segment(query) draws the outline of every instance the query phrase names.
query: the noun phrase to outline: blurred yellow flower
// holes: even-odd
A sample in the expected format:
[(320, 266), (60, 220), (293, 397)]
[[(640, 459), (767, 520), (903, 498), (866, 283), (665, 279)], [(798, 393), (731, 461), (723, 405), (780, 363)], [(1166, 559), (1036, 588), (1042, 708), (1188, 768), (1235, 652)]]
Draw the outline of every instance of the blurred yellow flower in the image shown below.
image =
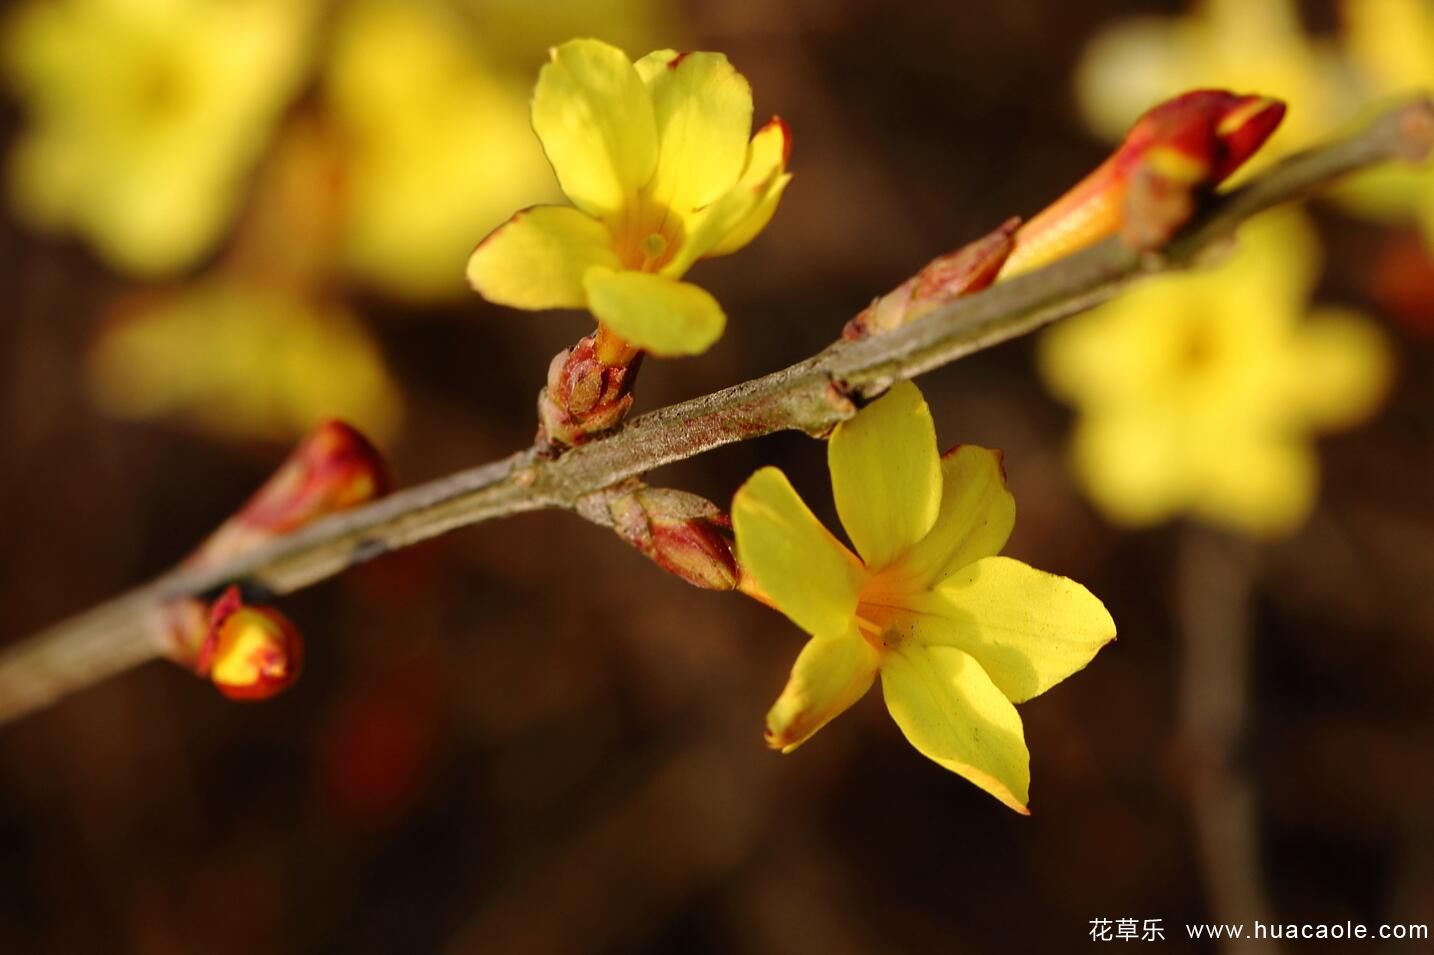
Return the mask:
[[(1369, 94), (1380, 97), (1434, 91), (1434, 4), (1426, 0), (1345, 0), (1342, 7), (1345, 43), (1357, 74)], [(1411, 209), (1419, 221), (1428, 247), (1434, 250), (1434, 168), (1427, 163), (1421, 167), (1393, 163), (1359, 176), (1339, 194), (1352, 210), (1378, 219), (1407, 220)]]
[(319, 305), (250, 285), (221, 279), (207, 281), (166, 295), (133, 301), (105, 324), (89, 356), (88, 377), (92, 396), (102, 411), (123, 418), (179, 417), (205, 431), (228, 436), (289, 441), (306, 433), (321, 419), (340, 416), (382, 444), (394, 434), (402, 416), (402, 399), (376, 345), (360, 321), (340, 307)]
[(1326, 308), (1305, 317), (1307, 301), (1319, 274), (1320, 249), (1314, 229), (1298, 211), (1257, 218), (1241, 230), (1239, 252), (1232, 261), (1210, 272), (1157, 278), (1092, 311), (1054, 327), (1041, 339), (1040, 366), (1049, 387), (1079, 410), (1073, 450), (1076, 473), (1096, 504), (1113, 520), (1128, 525), (1148, 525), (1182, 513), (1257, 535), (1280, 534), (1297, 526), (1313, 506), (1318, 472), (1309, 432), (1352, 425), (1371, 415), (1383, 397), (1391, 374), (1391, 359), (1381, 330), (1358, 315)]
[(337, 29), (325, 87), (344, 147), (346, 204), (342, 251), (347, 267), (390, 293), (418, 301), (447, 298), (464, 290), (463, 267), (478, 235), (497, 226), (518, 206), (555, 197), (556, 183), (529, 126), (527, 85), (490, 68), (471, 23), (450, 7), (422, 1), (396, 3), (391, 0), (360, 0), (346, 7)]
[(667, 43), (682, 34), (679, 5), (663, 0), (584, 0), (580, 3), (538, 2), (531, 0), (459, 0), (475, 21), (482, 23), (484, 47), (495, 63), (530, 76), (535, 52), (545, 51), (573, 37), (595, 36), (620, 49), (646, 49), (665, 38)]
[(811, 635), (767, 721), (768, 744), (789, 753), (864, 695), (880, 673), (886, 706), (910, 743), (925, 756), (972, 782), (1018, 812), (1028, 812), (1029, 760), (1021, 720), (1013, 704), (1035, 697), (1083, 667), (1116, 631), (1102, 603), (1079, 584), (998, 555), (1012, 530), (1015, 512), (998, 452), (962, 445), (941, 458), (929, 409), (916, 386), (903, 382), (835, 430), (827, 450), (837, 512), (860, 557), (848, 550), (815, 519), (780, 470), (764, 467), (739, 489), (731, 508), (743, 590), (773, 606)]
[(151, 275), (184, 268), (212, 248), (235, 210), (243, 181), (306, 68), (313, 5), (303, 0), (30, 0), (6, 22), (3, 62), (31, 121), (12, 155), (10, 191), (19, 214), (37, 229), (81, 233), (112, 266)]
[(1426, 0), (1343, 0), (1341, 7), (1345, 38), (1352, 57), (1363, 77), (1380, 93), (1410, 93), (1434, 89), (1434, 6)]
[(1118, 139), (1137, 116), (1154, 104), (1183, 91), (1203, 86), (1225, 88), (1240, 92), (1259, 91), (1287, 102), (1290, 109), (1283, 125), (1239, 179), (1290, 152), (1308, 145), (1354, 114), (1356, 100), (1343, 72), (1339, 56), (1331, 44), (1306, 36), (1297, 6), (1289, 0), (1197, 0), (1187, 15), (1177, 18), (1142, 16), (1119, 20), (1096, 35), (1085, 48), (1074, 80), (1077, 100), (1091, 127), (1105, 138)]
[(711, 294), (679, 278), (699, 259), (732, 253), (752, 240), (769, 221), (791, 176), (784, 171), (790, 142), (785, 124), (775, 118), (748, 141), (753, 108), (749, 85), (721, 53), (656, 51), (633, 64), (621, 50), (596, 40), (573, 40), (554, 49), (540, 76), (532, 101), (532, 123), (571, 206), (537, 206), (520, 212), (484, 239), (469, 261), (468, 278), (473, 287), (492, 302), (528, 309), (587, 307), (605, 330), (627, 344), (662, 356), (701, 353), (721, 336), (726, 317)]

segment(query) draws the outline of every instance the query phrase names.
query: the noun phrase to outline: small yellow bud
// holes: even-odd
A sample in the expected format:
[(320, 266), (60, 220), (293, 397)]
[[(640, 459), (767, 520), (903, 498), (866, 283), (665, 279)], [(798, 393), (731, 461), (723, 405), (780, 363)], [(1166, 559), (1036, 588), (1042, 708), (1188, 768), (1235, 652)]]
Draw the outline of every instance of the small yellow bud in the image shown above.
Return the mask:
[(208, 677), (223, 694), (234, 700), (253, 701), (267, 699), (286, 689), (298, 679), (302, 664), (302, 640), (297, 629), (287, 618), (272, 608), (244, 606), (237, 587), (231, 587), (215, 604), (211, 612), (210, 629), (195, 666), (197, 672)]

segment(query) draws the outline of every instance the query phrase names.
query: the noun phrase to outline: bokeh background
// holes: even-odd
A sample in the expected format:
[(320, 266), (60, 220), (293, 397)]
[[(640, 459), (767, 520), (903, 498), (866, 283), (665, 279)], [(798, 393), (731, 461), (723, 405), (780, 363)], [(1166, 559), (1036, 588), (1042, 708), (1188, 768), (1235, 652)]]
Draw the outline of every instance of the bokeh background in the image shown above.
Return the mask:
[[(178, 668), (155, 662), (0, 730), (0, 949), (9, 952), (1032, 952), (1085, 948), (1092, 918), (1163, 919), (1166, 951), (1198, 951), (1182, 924), (1220, 918), (1234, 873), (1202, 846), (1202, 747), (1188, 713), (1245, 702), (1249, 716), (1229, 755), (1232, 776), (1256, 798), (1248, 833), (1259, 890), (1281, 922), (1434, 922), (1434, 321), (1434, 188), (1428, 173), (1378, 177), (1309, 209), (1321, 261), (1296, 299), (1357, 315), (1381, 345), (1356, 413), (1317, 443), (1318, 498), (1274, 529), (1212, 508), (1139, 526), (1092, 500), (1069, 450), (1080, 412), (1047, 388), (1043, 345), (1016, 341), (923, 377), (942, 440), (1003, 447), (1019, 513), (1008, 554), (1083, 582), (1107, 602), (1121, 634), (1086, 671), (1022, 708), (1033, 764), (1032, 818), (1021, 818), (909, 749), (874, 693), (791, 757), (765, 750), (761, 723), (803, 639), (785, 619), (746, 599), (692, 589), (570, 514), (535, 514), (465, 530), (375, 562), (282, 602), (307, 635), (307, 670), (297, 688), (264, 705), (235, 705)], [(662, 46), (724, 50), (752, 82), (759, 120), (778, 112), (794, 130), (793, 182), (771, 226), (749, 249), (694, 271), (731, 316), (726, 337), (702, 358), (646, 364), (638, 404), (646, 411), (786, 365), (828, 344), (847, 318), (937, 254), (1046, 203), (1096, 163), (1137, 112), (1171, 91), (1216, 81), (1291, 99), (1292, 113), (1276, 154), (1332, 134), (1398, 88), (1431, 83), (1434, 3), (1049, 1), (957, 3), (556, 0), (26, 0), (4, 4), (6, 210), (0, 222), (2, 641), (8, 642), (151, 577), (177, 560), (244, 499), (314, 420), (339, 412), (371, 431), (407, 485), (502, 456), (532, 441), (535, 397), (550, 357), (591, 328), (583, 314), (520, 314), (481, 303), (461, 283), (467, 251), (513, 209), (557, 196), (526, 120), (526, 97), (549, 44), (595, 34), (638, 54)], [(723, 503), (755, 467), (778, 464), (832, 524), (822, 445), (781, 434), (709, 454), (653, 476)], [(1250, 684), (1192, 679), (1188, 664), (1210, 626), (1248, 637)], [(1255, 410), (1222, 410), (1233, 435)]]

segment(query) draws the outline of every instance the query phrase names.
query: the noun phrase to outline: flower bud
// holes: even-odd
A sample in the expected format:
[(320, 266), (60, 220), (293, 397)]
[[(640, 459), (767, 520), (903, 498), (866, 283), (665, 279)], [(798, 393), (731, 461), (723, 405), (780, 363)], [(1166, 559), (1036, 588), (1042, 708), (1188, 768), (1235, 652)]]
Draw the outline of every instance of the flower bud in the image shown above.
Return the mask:
[(676, 490), (641, 487), (608, 502), (608, 511), (620, 536), (664, 569), (698, 587), (715, 590), (733, 590), (737, 581), (737, 569), (730, 538), (730, 519), (712, 503), (696, 495)]
[(246, 607), (237, 587), (230, 587), (212, 608), (208, 633), (195, 664), (196, 672), (209, 678), (223, 694), (234, 700), (255, 701), (272, 697), (294, 683), (300, 674), (302, 662), (302, 640), (295, 626), (278, 611), (268, 607)]
[(891, 330), (912, 321), (953, 300), (982, 290), (994, 282), (1014, 245), (1014, 235), (1020, 223), (1020, 219), (1012, 218), (987, 235), (931, 261), (914, 276), (891, 292), (881, 297), (847, 323), (842, 336), (848, 340), (856, 340)]
[(386, 463), (374, 446), (355, 428), (339, 420), (329, 420), (317, 426), (295, 449), (290, 456), (242, 508), (209, 537), (188, 560), (189, 566), (212, 566), (251, 551), (273, 539), (327, 515), (366, 503), (388, 492), (390, 485)]
[(583, 338), (572, 348), (558, 354), (550, 364), (546, 386), (539, 396), (538, 410), (540, 423), (539, 439), (555, 446), (577, 446), (595, 435), (613, 428), (625, 418), (634, 400), (632, 390), (641, 362), (640, 352), (628, 364), (607, 364), (597, 355), (595, 334)]

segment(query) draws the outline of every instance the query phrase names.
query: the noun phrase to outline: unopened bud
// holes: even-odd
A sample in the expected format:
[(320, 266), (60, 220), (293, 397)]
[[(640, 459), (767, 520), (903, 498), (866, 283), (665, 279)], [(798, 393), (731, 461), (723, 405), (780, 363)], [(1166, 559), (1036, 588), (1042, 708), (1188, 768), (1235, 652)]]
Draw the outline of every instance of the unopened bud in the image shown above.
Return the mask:
[(982, 290), (993, 283), (1014, 246), (1014, 235), (1021, 221), (1013, 217), (984, 237), (933, 260), (914, 276), (889, 293), (879, 298), (844, 326), (843, 337), (848, 340), (857, 340), (894, 329), (917, 319), (946, 303)]
[(273, 539), (305, 525), (321, 517), (366, 503), (388, 492), (391, 485), (383, 456), (358, 430), (339, 420), (329, 420), (319, 425), (295, 449), (290, 456), (242, 508), (209, 537), (189, 559), (189, 566), (212, 566), (251, 551)]
[(211, 609), (209, 630), (195, 665), (197, 673), (209, 678), (224, 695), (234, 700), (255, 701), (269, 698), (289, 687), (298, 679), (302, 664), (302, 642), (299, 632), (289, 620), (272, 607), (245, 607), (237, 587), (230, 587)]
[(641, 362), (640, 352), (628, 364), (608, 364), (600, 359), (596, 350), (596, 335), (589, 335), (578, 342), (574, 347), (556, 355), (550, 364), (546, 386), (539, 395), (538, 410), (540, 423), (539, 438), (557, 446), (575, 446), (618, 425), (626, 417), (634, 400), (632, 390)]
[(664, 569), (698, 587), (715, 590), (732, 590), (737, 584), (737, 571), (730, 535), (730, 519), (713, 504), (700, 496), (676, 490), (643, 487), (608, 502), (608, 511), (620, 536)]

